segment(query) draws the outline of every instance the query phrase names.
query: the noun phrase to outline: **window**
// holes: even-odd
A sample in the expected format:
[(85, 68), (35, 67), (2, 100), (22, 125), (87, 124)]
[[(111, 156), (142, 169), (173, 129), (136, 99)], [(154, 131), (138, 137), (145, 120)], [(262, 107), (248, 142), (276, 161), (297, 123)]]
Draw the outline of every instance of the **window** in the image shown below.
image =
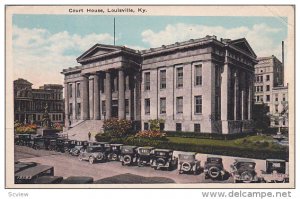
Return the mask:
[(196, 133), (200, 133), (201, 132), (201, 128), (200, 124), (194, 124), (194, 132)]
[(77, 97), (80, 97), (80, 83), (77, 83), (76, 91), (77, 95)]
[(266, 81), (270, 81), (270, 75), (266, 75)]
[(166, 98), (160, 98), (160, 114), (165, 114), (166, 112)]
[(202, 85), (202, 65), (195, 65), (195, 84), (196, 86), (201, 85)]
[(165, 125), (165, 123), (160, 123), (160, 130), (163, 131), (164, 131)]
[(283, 119), (282, 123), (285, 127), (286, 123), (285, 119)]
[(81, 114), (81, 103), (77, 103), (77, 116), (80, 116)]
[(166, 87), (166, 70), (161, 70), (160, 73), (160, 89), (165, 89)]
[(278, 94), (275, 94), (275, 101), (278, 102)]
[(69, 84), (69, 97), (72, 98), (72, 84)]
[(144, 130), (149, 130), (149, 123), (144, 123)]
[(275, 105), (275, 112), (278, 113), (279, 112), (278, 109), (278, 105)]
[(125, 99), (125, 114), (129, 114), (129, 100), (127, 99)]
[(73, 106), (71, 102), (69, 105), (69, 114), (72, 115), (73, 113)]
[(182, 88), (183, 86), (183, 68), (181, 67), (179, 68), (177, 68), (176, 73), (177, 71), (176, 76), (176, 82), (177, 88)]
[(182, 131), (182, 124), (180, 123), (176, 123), (176, 131)]
[(114, 92), (118, 91), (118, 77), (114, 77), (116, 78), (113, 78), (112, 91)]
[(270, 85), (266, 85), (266, 91), (270, 91)]
[(150, 114), (150, 99), (145, 99), (145, 114)]
[(105, 115), (106, 111), (106, 101), (104, 99), (102, 102), (102, 114)]
[(270, 100), (270, 95), (266, 95), (266, 101), (269, 102)]
[(256, 76), (256, 82), (259, 82), (259, 76)]
[(263, 76), (260, 76), (260, 82), (263, 82)]
[(279, 121), (277, 120), (275, 120), (275, 125), (279, 125)]
[(195, 100), (194, 104), (195, 102), (195, 106), (194, 113), (197, 114), (201, 114), (202, 112), (202, 96), (201, 95), (199, 96), (195, 96)]
[(59, 114), (58, 117), (59, 120), (61, 120), (61, 114)]
[(286, 101), (286, 96), (287, 95), (283, 94), (283, 98), (282, 101)]
[(264, 88), (263, 90), (263, 86), (262, 85), (260, 91), (263, 92)]
[(176, 107), (177, 113), (183, 113), (183, 97), (177, 97), (176, 100)]
[(145, 83), (144, 88), (146, 90), (150, 90), (150, 72), (146, 72), (144, 75), (144, 79), (145, 77), (144, 82), (145, 80), (144, 85)]

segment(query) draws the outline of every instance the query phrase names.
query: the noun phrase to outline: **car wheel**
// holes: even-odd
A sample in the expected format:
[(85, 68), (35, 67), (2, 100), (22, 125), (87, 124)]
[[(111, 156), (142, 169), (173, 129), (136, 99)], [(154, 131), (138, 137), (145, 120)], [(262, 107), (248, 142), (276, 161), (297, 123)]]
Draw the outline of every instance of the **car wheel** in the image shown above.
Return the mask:
[(214, 166), (215, 167), (210, 167), (208, 171), (208, 175), (213, 179), (215, 179), (219, 177), (220, 173), (220, 169), (219, 168)]
[(247, 171), (243, 171), (245, 172), (241, 173), (241, 180), (242, 178), (244, 182), (251, 182), (253, 178), (253, 174), (252, 176), (251, 172)]
[(129, 155), (125, 155), (123, 159), (123, 162), (126, 164), (130, 164), (132, 160), (132, 157)]
[(94, 163), (95, 159), (93, 157), (89, 157), (89, 163), (92, 164)]

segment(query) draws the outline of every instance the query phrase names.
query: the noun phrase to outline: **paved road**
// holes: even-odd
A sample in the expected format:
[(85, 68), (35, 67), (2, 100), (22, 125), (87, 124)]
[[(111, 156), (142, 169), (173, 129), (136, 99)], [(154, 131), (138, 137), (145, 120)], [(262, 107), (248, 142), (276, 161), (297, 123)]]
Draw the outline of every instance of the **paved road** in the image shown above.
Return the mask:
[[(124, 174), (130, 174), (137, 175), (145, 177), (160, 177), (172, 179), (176, 183), (199, 183), (203, 182), (208, 183), (233, 183), (233, 180), (230, 176), (228, 179), (221, 181), (215, 181), (208, 179), (204, 179), (204, 174), (196, 175), (183, 174), (179, 175), (177, 170), (169, 171), (155, 170), (149, 167), (126, 166), (122, 166), (120, 162), (116, 162), (96, 163), (92, 165), (85, 161), (79, 161), (77, 157), (74, 157), (67, 154), (50, 151), (40, 150), (35, 150), (27, 147), (19, 146), (15, 146), (15, 159), (24, 162), (36, 162), (42, 164), (53, 166), (55, 171), (55, 175), (60, 176), (67, 177), (77, 175), (85, 176), (89, 176), (93, 177), (95, 181), (101, 179)], [(222, 156), (225, 170), (230, 171), (230, 166), (233, 162), (235, 158), (234, 157)], [(255, 160), (257, 164), (255, 168), (259, 175), (261, 170), (265, 170), (265, 160)], [(207, 154), (197, 154), (196, 158), (201, 161), (201, 166), (203, 167)], [(175, 155), (179, 153), (176, 151)]]

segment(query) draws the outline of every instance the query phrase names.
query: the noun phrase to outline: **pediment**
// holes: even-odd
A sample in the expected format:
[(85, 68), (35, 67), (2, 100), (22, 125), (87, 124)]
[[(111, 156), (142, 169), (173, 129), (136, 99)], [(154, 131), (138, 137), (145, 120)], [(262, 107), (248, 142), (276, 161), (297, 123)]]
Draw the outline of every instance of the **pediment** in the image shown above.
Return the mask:
[(231, 41), (230, 44), (243, 51), (253, 56), (254, 57), (256, 57), (256, 54), (255, 53), (245, 38), (241, 38), (243, 39), (233, 40)]
[(85, 52), (80, 56), (77, 58), (77, 62), (80, 63), (90, 59), (93, 59), (102, 56), (106, 54), (112, 53), (113, 51), (117, 51), (118, 49), (118, 48), (114, 46), (106, 45), (97, 44), (95, 45)]

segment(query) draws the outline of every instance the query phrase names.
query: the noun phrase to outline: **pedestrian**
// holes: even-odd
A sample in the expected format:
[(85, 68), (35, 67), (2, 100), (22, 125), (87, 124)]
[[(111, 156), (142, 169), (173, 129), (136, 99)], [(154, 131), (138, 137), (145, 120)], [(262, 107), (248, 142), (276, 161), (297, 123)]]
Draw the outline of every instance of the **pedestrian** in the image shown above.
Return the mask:
[(89, 141), (91, 138), (91, 133), (89, 131), (88, 135)]

